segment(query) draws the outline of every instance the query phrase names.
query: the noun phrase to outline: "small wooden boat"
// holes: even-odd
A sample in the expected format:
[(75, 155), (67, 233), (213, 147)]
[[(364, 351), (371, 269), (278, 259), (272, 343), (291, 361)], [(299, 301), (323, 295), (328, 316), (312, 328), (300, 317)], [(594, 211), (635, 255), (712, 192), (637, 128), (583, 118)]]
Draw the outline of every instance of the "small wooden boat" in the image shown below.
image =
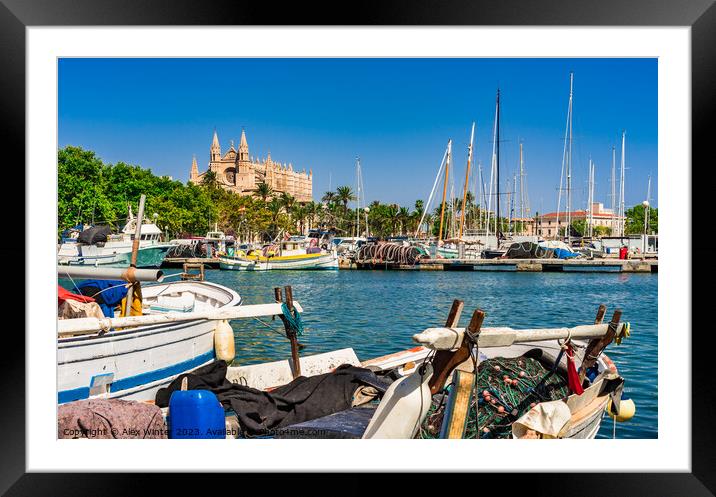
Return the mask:
[[(212, 283), (200, 281), (178, 281), (144, 286), (142, 289), (144, 316), (122, 318), (118, 316), (118, 321), (154, 317), (156, 322), (133, 327), (123, 327), (110, 322), (105, 325), (106, 333), (99, 328), (87, 330), (87, 325), (93, 318), (59, 319), (57, 366), (58, 380), (58, 404), (93, 397), (106, 397), (139, 400), (153, 400), (158, 389), (166, 385), (178, 375), (211, 362), (216, 359), (214, 337), (218, 321), (198, 318), (205, 312), (233, 308), (241, 305), (241, 297), (234, 290)], [(165, 323), (161, 321), (162, 317), (170, 317)], [(186, 319), (170, 319), (178, 316)]]
[[(513, 358), (522, 357), (537, 358), (556, 375), (566, 375), (566, 357), (559, 353), (561, 349), (558, 340), (571, 341), (578, 350), (574, 356), (581, 362), (586, 350), (598, 358), (590, 365), (591, 376), (584, 381), (585, 389), (580, 395), (572, 394), (558, 400), (566, 405), (569, 415), (556, 438), (594, 438), (599, 429), (606, 405), (612, 398), (617, 406), (624, 380), (618, 374), (616, 366), (600, 349), (625, 331), (617, 313), (610, 323), (578, 326), (571, 328), (517, 330), (505, 327), (480, 329), (483, 313), (477, 310), (467, 330), (453, 327), (458, 321), (463, 302), (455, 301), (446, 328), (430, 328), (412, 337), (420, 346), (381, 357), (360, 361), (353, 350), (349, 348), (299, 358), (295, 349), (292, 359), (244, 366), (229, 366), (226, 376), (231, 382), (267, 391), (288, 384), (298, 375), (310, 376), (328, 373), (345, 364), (363, 367), (395, 380), (383, 393), (381, 399), (343, 411), (276, 430), (271, 436), (278, 438), (414, 438), (420, 435), (431, 404), (424, 398), (447, 398), (451, 409), (443, 418), (444, 427), (441, 431), (442, 438), (463, 438), (468, 422), (467, 413), (475, 386), (472, 357), (478, 351), (481, 362), (496, 357)], [(238, 422), (228, 417), (228, 433), (237, 434)], [(458, 380), (466, 375), (472, 375), (472, 381)]]
[(299, 241), (286, 240), (279, 243), (267, 246), (260, 250), (254, 250), (244, 254), (239, 253), (233, 257), (220, 257), (220, 268), (226, 270), (252, 271), (259, 270), (315, 270), (338, 269), (338, 256), (335, 250), (328, 251), (313, 247), (307, 247)]

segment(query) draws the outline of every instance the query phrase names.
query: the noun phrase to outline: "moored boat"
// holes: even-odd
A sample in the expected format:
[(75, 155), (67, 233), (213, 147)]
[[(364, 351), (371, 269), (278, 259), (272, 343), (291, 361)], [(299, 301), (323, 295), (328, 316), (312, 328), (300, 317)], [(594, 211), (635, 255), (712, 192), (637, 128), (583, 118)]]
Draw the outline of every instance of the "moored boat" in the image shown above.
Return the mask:
[[(130, 211), (129, 216), (125, 225), (119, 234), (112, 234), (110, 228), (106, 226), (98, 226), (89, 228), (79, 233), (76, 239), (66, 240), (60, 245), (57, 255), (57, 262), (61, 265), (70, 265), (116, 267), (128, 267), (131, 262), (133, 243), (136, 230), (136, 220)], [(154, 223), (142, 222), (138, 251), (136, 255), (136, 267), (145, 268), (159, 268), (172, 245), (161, 241), (162, 232)]]
[(214, 334), (219, 321), (202, 319), (171, 320), (172, 316), (183, 315), (187, 318), (208, 311), (233, 308), (241, 305), (241, 298), (237, 292), (226, 287), (203, 281), (177, 281), (143, 286), (142, 291), (143, 316), (120, 318), (132, 320), (138, 317), (170, 317), (166, 322), (151, 323), (134, 327), (118, 327), (105, 331), (87, 332), (76, 327), (90, 318), (60, 319), (59, 324), (57, 364), (58, 384), (58, 403), (97, 397), (118, 398), (137, 400), (153, 400), (157, 390), (170, 382), (178, 375), (214, 361), (216, 357)]
[(239, 252), (232, 257), (220, 257), (220, 269), (245, 271), (250, 270), (315, 270), (338, 269), (338, 257), (335, 250), (326, 251), (308, 242), (308, 246), (298, 241), (287, 240), (268, 245), (261, 250), (252, 250), (246, 253)]

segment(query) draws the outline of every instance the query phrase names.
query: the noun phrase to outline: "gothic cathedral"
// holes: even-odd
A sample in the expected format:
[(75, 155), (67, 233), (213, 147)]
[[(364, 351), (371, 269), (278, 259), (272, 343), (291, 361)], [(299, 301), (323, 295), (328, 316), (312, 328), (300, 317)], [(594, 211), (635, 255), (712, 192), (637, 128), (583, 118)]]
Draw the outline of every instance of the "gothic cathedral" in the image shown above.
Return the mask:
[[(297, 202), (312, 202), (312, 171), (294, 171), (292, 164), (283, 164), (273, 161), (269, 152), (268, 157), (262, 161), (258, 158), (250, 157), (245, 132), (242, 130), (238, 151), (234, 149), (233, 139), (228, 151), (222, 156), (218, 136), (215, 130), (210, 150), (209, 171), (215, 172), (218, 183), (224, 188), (241, 195), (251, 195), (255, 192), (257, 183), (265, 182), (272, 188), (275, 193), (287, 193), (295, 197)], [(189, 179), (192, 183), (200, 184), (206, 173), (199, 173), (196, 158), (194, 156)]]

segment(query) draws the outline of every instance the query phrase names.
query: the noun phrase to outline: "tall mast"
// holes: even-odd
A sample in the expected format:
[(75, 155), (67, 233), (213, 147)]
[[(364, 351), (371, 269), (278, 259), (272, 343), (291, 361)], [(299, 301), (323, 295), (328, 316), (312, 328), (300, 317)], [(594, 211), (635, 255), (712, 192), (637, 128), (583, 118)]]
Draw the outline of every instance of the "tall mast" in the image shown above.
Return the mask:
[(567, 196), (567, 244), (571, 246), (571, 212), (572, 208), (571, 195), (572, 156), (572, 124), (573, 102), (573, 73), (570, 71), (570, 86), (569, 109), (569, 140), (567, 160), (567, 172), (566, 176)]
[(651, 173), (648, 177), (648, 182), (647, 195), (646, 200), (644, 204), (644, 234), (648, 234), (649, 213), (650, 207), (650, 200), (651, 178)]
[(448, 181), (451, 158), (451, 139), (448, 142), (447, 156), (445, 173), (441, 212), (440, 221), (439, 233), (438, 238), (438, 243), (442, 241), (442, 237), (444, 218), (445, 205), (447, 190)]
[(517, 174), (513, 174), (513, 181), (512, 190), (510, 193), (510, 203), (509, 201), (510, 209), (510, 224), (507, 226), (512, 225), (511, 233), (515, 234), (515, 202), (516, 192), (517, 178)]
[(520, 217), (522, 222), (524, 222), (525, 216), (525, 210), (524, 187), (524, 173), (523, 150), (523, 145), (524, 144), (520, 143), (520, 174), (519, 172), (520, 178)]
[(473, 121), (472, 126), (470, 142), (468, 149), (468, 155), (466, 172), (464, 190), (461, 212), (460, 224), (458, 238), (462, 238), (464, 223), (465, 215), (466, 203), (468, 188), (469, 176), (473, 151), (473, 144), (475, 127), (475, 123)]
[(616, 208), (616, 155), (615, 148), (613, 145), (612, 150), (612, 158), (611, 181), (611, 207), (612, 215), (615, 215), (617, 213)]
[(360, 219), (361, 203), (363, 192), (362, 172), (360, 162), (360, 158), (356, 156), (356, 232), (355, 236), (357, 237), (360, 236)]
[(500, 204), (500, 151), (499, 147), (500, 137), (500, 91), (498, 87), (497, 91), (496, 104), (496, 180), (496, 197), (497, 201), (496, 216), (496, 231), (498, 247), (501, 236)]
[(620, 179), (619, 209), (620, 236), (623, 237), (625, 233), (625, 211), (624, 207), (625, 189), (625, 131), (623, 131), (622, 136), (621, 162)]
[(594, 164), (590, 157), (589, 163), (588, 186), (588, 216), (587, 235), (591, 238), (593, 235), (593, 214), (594, 192)]

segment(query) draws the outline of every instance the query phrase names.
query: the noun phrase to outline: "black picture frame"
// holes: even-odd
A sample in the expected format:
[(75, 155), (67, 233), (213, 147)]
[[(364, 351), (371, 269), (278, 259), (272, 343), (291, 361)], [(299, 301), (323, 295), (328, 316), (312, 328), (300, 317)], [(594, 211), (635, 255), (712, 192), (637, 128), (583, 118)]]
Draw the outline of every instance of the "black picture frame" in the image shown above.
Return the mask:
[[(18, 165), (25, 164), (25, 28), (29, 26), (194, 25), (380, 25), (685, 26), (691, 26), (692, 112), (692, 164), (702, 164), (698, 181), (693, 183), (692, 211), (692, 234), (703, 228), (697, 221), (696, 213), (709, 212), (714, 159), (711, 144), (716, 111), (716, 9), (713, 0), (672, 1), (656, 0), (552, 0), (548, 1), (468, 0), (446, 2), (419, 0), (400, 2), (395, 0), (371, 1), (351, 4), (283, 3), (207, 0), (199, 2), (187, 0), (160, 1), (124, 0), (0, 0), (0, 92), (3, 114), (0, 124), (6, 145), (3, 155), (5, 187), (25, 181), (28, 172)], [(616, 492), (622, 495), (674, 495), (703, 496), (716, 494), (716, 430), (712, 429), (716, 414), (716, 390), (714, 379), (712, 329), (698, 326), (695, 312), (690, 322), (685, 318), (683, 329), (659, 331), (679, 334), (692, 343), (691, 473), (593, 473), (501, 475), (510, 481), (510, 493), (561, 493), (570, 489), (581, 497)], [(28, 430), (25, 419), (25, 338), (13, 327), (6, 327), (3, 334), (4, 351), (0, 379), (0, 425), (3, 429), (0, 446), (0, 492), (9, 495), (126, 495), (129, 490), (146, 489), (152, 476), (112, 474), (47, 474), (25, 473), (25, 437)], [(707, 260), (715, 254), (708, 242), (684, 238), (683, 250), (691, 250), (693, 261)], [(0, 248), (1, 259), (18, 269), (29, 263), (14, 242)], [(712, 308), (711, 289), (700, 290), (692, 278), (692, 311)], [(358, 474), (340, 478), (343, 489), (365, 489), (366, 478)], [(17, 302), (20, 288), (17, 284), (3, 286), (4, 302)], [(183, 485), (194, 475), (160, 475), (161, 482)], [(409, 479), (401, 491), (424, 490), (425, 479)], [(699, 266), (699, 279), (708, 283), (712, 268)], [(242, 477), (245, 484), (260, 482), (265, 476)], [(286, 479), (279, 478), (272, 480), (273, 489)], [(688, 173), (689, 165), (672, 165)], [(24, 331), (46, 337), (39, 329)], [(310, 486), (302, 477), (297, 485)], [(221, 488), (224, 477), (213, 482)], [(27, 313), (31, 301), (23, 302)], [(559, 461), (555, 461), (555, 471), (559, 471)]]

